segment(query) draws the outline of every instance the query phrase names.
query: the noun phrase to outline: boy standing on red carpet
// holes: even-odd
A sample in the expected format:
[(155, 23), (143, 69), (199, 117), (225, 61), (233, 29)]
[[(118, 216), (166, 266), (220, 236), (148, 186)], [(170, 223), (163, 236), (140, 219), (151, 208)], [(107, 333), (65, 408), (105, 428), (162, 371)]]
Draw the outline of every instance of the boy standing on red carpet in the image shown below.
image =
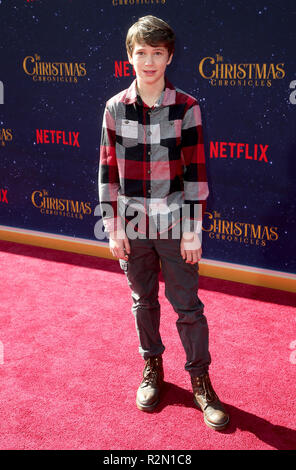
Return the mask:
[(201, 224), (208, 192), (200, 109), (196, 99), (175, 87), (167, 80), (165, 72), (173, 57), (175, 40), (174, 32), (165, 21), (150, 15), (141, 18), (129, 29), (126, 40), (128, 57), (135, 70), (136, 78), (129, 87), (107, 101), (104, 116), (102, 130), (99, 176), (99, 194), (104, 226), (109, 233), (109, 246), (113, 255), (119, 259), (132, 292), (133, 305), (132, 310), (140, 343), (139, 350), (145, 362), (143, 378), (137, 392), (136, 403), (139, 410), (152, 411), (159, 402), (164, 378), (162, 355), (165, 349), (159, 332), (160, 318), (160, 308), (158, 297), (160, 263), (165, 282), (165, 294), (178, 315), (176, 324), (186, 355), (185, 369), (190, 374), (195, 404), (203, 411), (205, 423), (214, 430), (224, 429), (229, 421), (229, 417), (212, 386), (208, 372), (211, 360), (208, 348), (208, 327), (206, 318), (203, 313), (204, 305), (198, 297), (198, 262), (201, 257)]

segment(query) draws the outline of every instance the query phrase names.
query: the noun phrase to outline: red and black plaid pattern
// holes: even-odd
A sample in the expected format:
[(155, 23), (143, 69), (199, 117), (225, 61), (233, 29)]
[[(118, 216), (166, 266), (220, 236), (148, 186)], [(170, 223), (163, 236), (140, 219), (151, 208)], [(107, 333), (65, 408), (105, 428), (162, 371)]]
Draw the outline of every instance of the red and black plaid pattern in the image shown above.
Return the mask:
[[(202, 208), (203, 213), (208, 194), (202, 126), (200, 108), (196, 100), (186, 93), (175, 87), (166, 78), (165, 88), (153, 108), (149, 108), (137, 93), (136, 79), (130, 87), (111, 98), (106, 104), (103, 121), (101, 140), (99, 176), (99, 196), (102, 209), (104, 226), (110, 233), (122, 219), (127, 221), (135, 217), (135, 211), (143, 216), (137, 218), (138, 229), (141, 233), (141, 222), (156, 214), (160, 217), (159, 228), (160, 232), (169, 228), (182, 218), (182, 206), (186, 205), (192, 221), (203, 218), (201, 211), (196, 211), (196, 207)], [(191, 223), (189, 230), (193, 231)]]

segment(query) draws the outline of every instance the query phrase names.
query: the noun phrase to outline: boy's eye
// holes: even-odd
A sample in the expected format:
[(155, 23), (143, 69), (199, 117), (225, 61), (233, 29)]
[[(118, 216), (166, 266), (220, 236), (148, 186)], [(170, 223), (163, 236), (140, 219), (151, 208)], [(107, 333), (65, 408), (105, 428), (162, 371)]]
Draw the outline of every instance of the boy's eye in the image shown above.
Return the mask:
[[(138, 51), (137, 50), (136, 55), (143, 55), (146, 53), (143, 51)], [(161, 55), (164, 53), (161, 51), (155, 51), (154, 54), (157, 55)]]

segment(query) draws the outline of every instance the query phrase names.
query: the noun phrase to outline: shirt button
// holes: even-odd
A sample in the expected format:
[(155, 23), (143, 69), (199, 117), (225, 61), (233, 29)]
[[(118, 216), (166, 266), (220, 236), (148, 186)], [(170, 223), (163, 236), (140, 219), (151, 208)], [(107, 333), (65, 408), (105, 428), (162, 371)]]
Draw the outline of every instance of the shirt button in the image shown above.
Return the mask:
[(153, 134), (151, 133), (153, 132), (149, 131), (146, 133), (150, 136)]
[(130, 122), (127, 120), (125, 120), (125, 124), (128, 124)]
[(148, 193), (150, 194), (151, 193), (151, 189), (148, 189)]
[(151, 170), (148, 170), (148, 174), (152, 173), (151, 172)]

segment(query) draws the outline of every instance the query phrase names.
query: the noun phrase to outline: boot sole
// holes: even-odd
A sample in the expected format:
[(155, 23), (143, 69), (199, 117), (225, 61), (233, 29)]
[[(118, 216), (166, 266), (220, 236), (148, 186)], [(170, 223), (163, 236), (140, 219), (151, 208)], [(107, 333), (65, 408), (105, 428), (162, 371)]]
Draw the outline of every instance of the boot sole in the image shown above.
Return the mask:
[[(203, 413), (205, 424), (210, 428), (217, 431), (221, 431), (225, 429), (227, 427), (230, 420), (230, 418), (228, 417), (226, 422), (221, 424), (214, 424), (210, 422), (206, 419), (205, 415)], [(202, 410), (199, 404), (194, 397), (194, 402), (200, 411), (202, 411)]]
[(138, 400), (136, 400), (136, 404), (138, 409), (145, 412), (152, 412), (158, 404), (159, 402), (159, 398), (157, 401), (150, 405), (144, 405), (138, 402)]

